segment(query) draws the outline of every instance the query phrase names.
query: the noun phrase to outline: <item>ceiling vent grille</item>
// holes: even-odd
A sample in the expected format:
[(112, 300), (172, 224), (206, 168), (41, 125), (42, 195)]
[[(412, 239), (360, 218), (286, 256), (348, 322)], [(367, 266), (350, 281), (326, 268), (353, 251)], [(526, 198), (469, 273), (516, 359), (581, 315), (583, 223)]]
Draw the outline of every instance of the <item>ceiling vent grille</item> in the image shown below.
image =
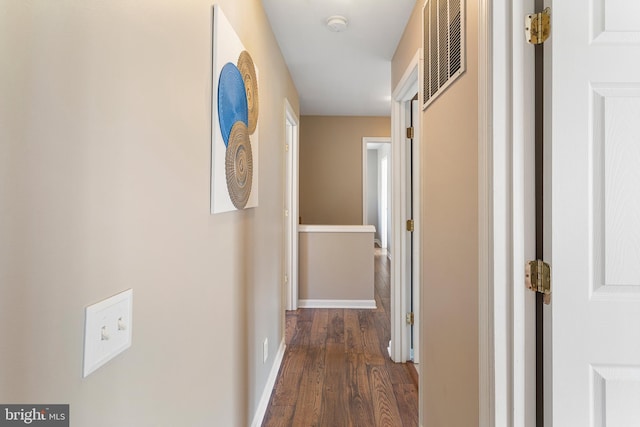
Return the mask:
[(427, 0), (423, 7), (423, 46), (424, 50), (423, 85), (423, 109), (427, 108), (437, 97), (465, 71), (465, 49), (464, 0)]

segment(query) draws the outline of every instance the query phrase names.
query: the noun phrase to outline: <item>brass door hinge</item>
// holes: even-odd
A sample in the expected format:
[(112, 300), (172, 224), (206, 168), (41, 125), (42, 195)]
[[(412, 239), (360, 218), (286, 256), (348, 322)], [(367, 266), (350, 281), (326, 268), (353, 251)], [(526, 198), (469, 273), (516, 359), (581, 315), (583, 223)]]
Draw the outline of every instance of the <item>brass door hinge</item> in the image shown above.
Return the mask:
[(409, 139), (413, 139), (414, 137), (414, 129), (413, 127), (410, 127), (406, 128), (406, 138)]
[(414, 323), (414, 313), (412, 312), (410, 312), (406, 314), (406, 323), (409, 325), (413, 325)]
[(550, 265), (540, 260), (526, 262), (525, 273), (525, 283), (528, 289), (533, 290), (531, 291), (542, 293), (544, 296), (544, 303), (549, 305), (551, 296), (551, 288)]
[(550, 8), (546, 7), (542, 12), (527, 15), (525, 19), (525, 33), (527, 41), (532, 44), (537, 45), (542, 44), (549, 37), (551, 24), (550, 23)]
[(410, 219), (406, 221), (406, 230), (410, 232), (414, 232), (415, 227), (414, 220), (412, 219)]

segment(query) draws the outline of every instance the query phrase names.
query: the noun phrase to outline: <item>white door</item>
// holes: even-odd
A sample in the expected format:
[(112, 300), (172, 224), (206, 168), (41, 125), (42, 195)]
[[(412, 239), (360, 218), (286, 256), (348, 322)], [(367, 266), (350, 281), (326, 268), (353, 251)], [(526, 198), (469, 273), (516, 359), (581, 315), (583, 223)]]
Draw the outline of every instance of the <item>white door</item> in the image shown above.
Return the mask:
[(545, 84), (551, 87), (546, 94), (546, 184), (547, 220), (545, 224), (546, 259), (552, 268), (551, 339), (551, 370), (546, 369), (545, 380), (551, 380), (551, 408), (545, 408), (548, 427), (552, 419), (554, 427), (640, 427), (640, 18), (640, 2), (636, 0), (559, 0), (551, 2), (551, 37), (545, 45)]

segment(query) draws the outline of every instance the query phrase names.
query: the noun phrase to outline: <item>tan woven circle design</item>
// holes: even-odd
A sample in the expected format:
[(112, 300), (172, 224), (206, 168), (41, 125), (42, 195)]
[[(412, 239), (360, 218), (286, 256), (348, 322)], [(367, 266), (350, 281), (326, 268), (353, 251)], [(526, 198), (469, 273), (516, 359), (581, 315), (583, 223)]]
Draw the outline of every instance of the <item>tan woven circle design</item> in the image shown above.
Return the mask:
[(246, 51), (242, 51), (238, 59), (238, 68), (240, 71), (244, 81), (248, 106), (248, 126), (249, 134), (253, 134), (256, 130), (259, 110), (258, 83), (254, 64), (251, 55)]
[(227, 186), (230, 198), (232, 202), (237, 209), (244, 209), (251, 193), (253, 168), (252, 151), (247, 126), (241, 121), (237, 121), (232, 127), (226, 152), (225, 161), (225, 166)]

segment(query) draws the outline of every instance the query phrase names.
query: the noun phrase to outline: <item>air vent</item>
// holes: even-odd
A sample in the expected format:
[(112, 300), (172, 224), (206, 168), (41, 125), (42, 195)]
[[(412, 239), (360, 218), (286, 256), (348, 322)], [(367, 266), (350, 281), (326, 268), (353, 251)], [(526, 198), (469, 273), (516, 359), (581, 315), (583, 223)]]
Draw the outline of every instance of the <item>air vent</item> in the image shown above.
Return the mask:
[(465, 71), (465, 51), (464, 0), (427, 0), (423, 7), (423, 25), (424, 69), (423, 76), (423, 109), (427, 108), (437, 97)]

